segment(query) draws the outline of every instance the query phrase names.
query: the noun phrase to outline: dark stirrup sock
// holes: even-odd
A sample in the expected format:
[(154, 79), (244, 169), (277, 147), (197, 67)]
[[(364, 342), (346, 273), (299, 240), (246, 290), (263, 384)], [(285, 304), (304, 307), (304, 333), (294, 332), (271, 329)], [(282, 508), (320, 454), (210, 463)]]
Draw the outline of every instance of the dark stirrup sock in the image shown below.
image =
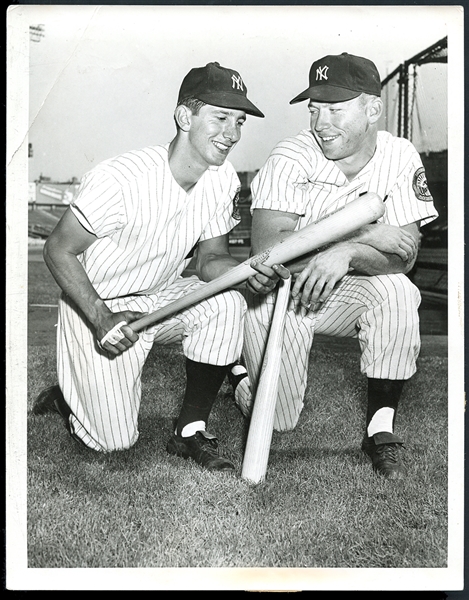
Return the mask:
[(177, 434), (180, 435), (184, 427), (188, 424), (198, 421), (202, 421), (206, 424), (218, 393), (228, 372), (229, 366), (220, 366), (194, 362), (190, 359), (186, 359), (186, 390), (182, 406), (177, 423)]
[(373, 416), (379, 409), (387, 407), (392, 408), (394, 411), (393, 425), (395, 420), (398, 406), (401, 394), (405, 381), (403, 380), (392, 380), (368, 378), (368, 404), (366, 418), (366, 426), (368, 427)]

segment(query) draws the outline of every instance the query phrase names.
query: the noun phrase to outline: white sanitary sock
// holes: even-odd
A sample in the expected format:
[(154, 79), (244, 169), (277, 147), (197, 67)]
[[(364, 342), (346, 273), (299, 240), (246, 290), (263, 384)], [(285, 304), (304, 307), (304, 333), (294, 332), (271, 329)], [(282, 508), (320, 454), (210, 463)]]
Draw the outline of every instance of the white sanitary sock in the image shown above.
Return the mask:
[(393, 425), (394, 409), (387, 407), (383, 407), (376, 412), (373, 416), (367, 428), (367, 433), (370, 438), (375, 434), (381, 432), (386, 432), (393, 433)]
[(198, 431), (205, 431), (206, 424), (202, 421), (196, 421), (185, 425), (181, 433), (181, 437), (190, 437), (194, 435)]

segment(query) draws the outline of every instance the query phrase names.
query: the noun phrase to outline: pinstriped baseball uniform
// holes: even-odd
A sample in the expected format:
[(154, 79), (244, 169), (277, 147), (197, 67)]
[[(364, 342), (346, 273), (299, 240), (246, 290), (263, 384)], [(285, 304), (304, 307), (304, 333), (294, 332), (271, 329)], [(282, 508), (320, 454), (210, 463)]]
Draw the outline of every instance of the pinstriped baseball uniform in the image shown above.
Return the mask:
[[(342, 279), (318, 311), (314, 312), (301, 308), (295, 311), (291, 307), (287, 313), (279, 391), (274, 426), (276, 430), (287, 430), (295, 427), (302, 409), (307, 380), (308, 360), (315, 333), (341, 337), (358, 337), (361, 350), (361, 371), (369, 377), (384, 379), (407, 379), (415, 373), (420, 344), (418, 313), (420, 293), (405, 275), (364, 276), (349, 274)], [(310, 131), (304, 130), (278, 144), (252, 183), (252, 209), (269, 209), (292, 213), (299, 216), (296, 229), (300, 229), (353, 200), (361, 193), (371, 191), (386, 199), (386, 211), (380, 222), (400, 226), (419, 221), (424, 225), (438, 216), (428, 189), (420, 157), (410, 142), (385, 132), (378, 132), (377, 146), (374, 156), (358, 175), (350, 182), (333, 161), (326, 159)], [(257, 382), (274, 302), (274, 295), (264, 297), (248, 296), (249, 309), (246, 317), (244, 355), (250, 381)], [(244, 389), (246, 402), (251, 391)]]
[[(84, 227), (99, 238), (79, 258), (97, 292), (113, 313), (125, 310), (152, 312), (203, 284), (197, 277), (182, 278), (181, 274), (190, 261), (187, 257), (198, 241), (226, 234), (237, 222), (233, 217), (233, 201), (240, 184), (234, 168), (227, 160), (220, 168), (210, 167), (188, 194), (174, 180), (168, 164), (168, 146), (155, 146), (124, 154), (102, 163), (85, 175), (71, 209)], [(91, 448), (103, 451), (129, 448), (137, 441), (142, 369), (152, 345), (182, 343), (184, 355), (193, 361), (219, 365), (231, 364), (240, 356), (242, 345), (243, 319), (246, 307), (242, 295), (232, 290), (206, 300), (144, 330), (135, 344), (117, 357), (112, 357), (98, 346), (94, 330), (71, 300), (63, 295), (59, 302), (59, 317), (57, 357), (59, 385), (73, 413), (70, 421), (72, 432)]]

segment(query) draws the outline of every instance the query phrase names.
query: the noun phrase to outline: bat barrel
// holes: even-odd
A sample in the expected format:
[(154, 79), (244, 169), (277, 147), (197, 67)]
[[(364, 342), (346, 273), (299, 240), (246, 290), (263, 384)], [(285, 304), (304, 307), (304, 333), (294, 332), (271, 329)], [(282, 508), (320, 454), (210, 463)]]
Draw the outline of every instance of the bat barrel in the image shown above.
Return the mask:
[(245, 261), (219, 277), (205, 284), (198, 289), (156, 311), (133, 322), (129, 326), (137, 332), (183, 309), (193, 305), (215, 294), (236, 286), (244, 282), (252, 275), (256, 273), (255, 269), (250, 266), (254, 263), (262, 263), (270, 267), (276, 264), (286, 263), (307, 253), (338, 240), (363, 226), (373, 222), (380, 218), (384, 213), (384, 204), (380, 197), (372, 192), (359, 197), (336, 211), (325, 216), (318, 221), (300, 230), (293, 233), (283, 241)]
[(384, 203), (378, 195), (373, 193), (366, 193), (335, 211), (325, 215), (316, 222), (297, 231), (278, 244), (251, 259), (260, 261), (269, 266), (276, 264), (288, 262), (298, 257), (344, 237), (364, 226), (376, 221), (384, 214), (385, 208)]

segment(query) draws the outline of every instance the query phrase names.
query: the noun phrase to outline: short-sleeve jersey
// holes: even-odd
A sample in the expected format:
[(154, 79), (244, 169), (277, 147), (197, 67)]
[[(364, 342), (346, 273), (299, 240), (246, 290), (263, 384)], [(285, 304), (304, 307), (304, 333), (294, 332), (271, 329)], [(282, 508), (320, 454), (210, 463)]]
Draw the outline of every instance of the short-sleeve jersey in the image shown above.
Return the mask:
[(419, 221), (422, 226), (438, 216), (427, 183), (421, 159), (414, 146), (407, 140), (383, 131), (378, 132), (376, 151), (368, 163), (350, 182), (333, 160), (326, 159), (310, 130), (303, 130), (298, 135), (285, 139), (276, 146), (262, 168), (251, 183), (252, 199), (251, 209), (269, 209), (292, 213), (299, 216), (296, 229), (300, 229), (350, 202), (365, 192), (375, 192), (384, 200), (386, 209), (381, 222), (401, 226)]
[(129, 295), (155, 293), (166, 288), (180, 276), (190, 261), (189, 254), (198, 242), (228, 233), (238, 222), (233, 215), (234, 203), (240, 187), (240, 181), (233, 166), (227, 160), (221, 167), (209, 167), (189, 193), (182, 189), (173, 177), (168, 163), (168, 144), (125, 153), (101, 163), (84, 175), (71, 209), (84, 228), (99, 238), (86, 251), (78, 256), (92, 284), (101, 298), (108, 299)]

